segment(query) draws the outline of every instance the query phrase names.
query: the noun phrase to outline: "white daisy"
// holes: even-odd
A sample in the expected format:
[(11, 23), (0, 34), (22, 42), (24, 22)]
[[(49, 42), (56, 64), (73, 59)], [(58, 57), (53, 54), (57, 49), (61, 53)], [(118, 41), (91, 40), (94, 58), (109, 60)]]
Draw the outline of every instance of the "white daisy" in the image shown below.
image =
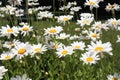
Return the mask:
[(8, 71), (8, 70), (7, 68), (6, 70), (4, 66), (0, 66), (0, 79), (2, 79), (4, 74), (6, 74), (4, 73)]
[(66, 22), (70, 22), (68, 21), (70, 20), (74, 17), (70, 15), (62, 15), (57, 18), (58, 20), (57, 19), (58, 23), (63, 23), (65, 25)]
[(92, 26), (91, 29), (94, 30), (99, 31), (97, 32), (101, 32), (102, 28), (104, 30), (108, 30), (110, 28), (108, 28), (106, 23), (101, 23), (101, 21), (97, 21), (99, 22), (95, 22)]
[(119, 11), (120, 9), (120, 5), (116, 4), (117, 3), (111, 4), (109, 2), (105, 9), (107, 11), (113, 11), (114, 10)]
[(39, 43), (37, 44), (33, 44), (32, 48), (32, 52), (33, 54), (38, 53), (44, 54), (42, 53), (46, 51), (47, 51), (47, 47), (46, 46)]
[(57, 27), (53, 27), (45, 29), (44, 28), (45, 32), (44, 35), (56, 35), (62, 31), (64, 29), (60, 26), (55, 26)]
[(108, 19), (106, 23), (109, 25), (107, 26), (111, 26), (109, 27), (114, 28), (118, 30), (118, 28), (120, 25), (120, 19), (116, 20), (118, 19), (112, 18), (110, 19)]
[(14, 41), (5, 41), (5, 44), (4, 42), (3, 47), (11, 49), (13, 46), (14, 48), (14, 44), (20, 41), (16, 40), (12, 40)]
[(92, 18), (85, 18), (81, 17), (81, 20), (77, 20), (77, 24), (81, 24), (79, 25), (82, 26), (82, 27), (86, 25), (88, 25), (88, 26), (92, 23), (94, 19)]
[(26, 74), (21, 75), (23, 76), (16, 75), (16, 77), (13, 77), (9, 80), (31, 80), (33, 79), (28, 78)]
[(80, 17), (85, 18), (93, 18), (94, 20), (94, 14), (88, 13), (82, 13), (81, 12)]
[(65, 39), (71, 36), (69, 35), (71, 34), (61, 33), (55, 37), (57, 38), (55, 39)]
[(64, 46), (60, 48), (57, 48), (57, 50), (56, 54), (60, 57), (62, 57), (68, 55), (72, 55), (73, 53), (73, 48), (70, 46)]
[(80, 7), (72, 7), (69, 9), (73, 12), (77, 12), (82, 8)]
[(116, 40), (117, 43), (120, 42), (120, 35), (117, 35), (117, 42)]
[(11, 52), (3, 52), (0, 56), (0, 60), (9, 60), (11, 59), (16, 55)]
[(7, 36), (9, 39), (12, 34), (14, 34), (12, 35), (17, 36), (19, 32), (19, 29), (17, 27), (13, 26), (12, 28), (8, 25), (6, 26), (2, 26), (2, 29), (0, 29), (1, 35), (2, 36)]
[(64, 47), (64, 44), (56, 42), (51, 42), (47, 45), (48, 47), (48, 49), (57, 49), (62, 47), (63, 45)]
[(84, 50), (85, 46), (85, 43), (81, 41), (82, 42), (74, 41), (75, 42), (71, 43), (71, 47), (72, 46), (74, 50)]
[(91, 64), (96, 64), (99, 59), (100, 61), (99, 55), (94, 54), (96, 53), (91, 52), (87, 52), (81, 55), (83, 56), (79, 59), (81, 60), (85, 63), (83, 64), (88, 64), (93, 65)]
[(99, 5), (99, 1), (97, 0), (86, 0), (85, 4), (86, 6), (90, 6), (90, 10), (94, 9), (93, 8), (93, 7), (98, 8), (99, 7), (98, 3)]
[(39, 11), (38, 15), (37, 16), (38, 19), (49, 18), (53, 18), (53, 14), (51, 12), (47, 11)]
[(111, 75), (111, 74), (107, 76), (107, 80), (120, 80), (120, 75), (118, 73), (114, 73), (114, 75)]
[(23, 26), (19, 28), (21, 32), (22, 35), (23, 33), (23, 36), (29, 35), (29, 32), (33, 31), (33, 27), (31, 27), (28, 25), (23, 25)]
[(87, 37), (93, 40), (94, 41), (95, 41), (100, 38), (100, 33), (98, 32), (89, 30), (89, 33), (88, 31)]
[(95, 42), (91, 41), (91, 44), (87, 46), (87, 49), (85, 49), (91, 52), (97, 53), (101, 53), (105, 52), (111, 55), (113, 55), (112, 52), (112, 47), (110, 42), (102, 43), (102, 41), (97, 41)]
[(16, 6), (17, 5), (18, 6), (22, 4), (20, 3), (24, 0), (8, 0), (8, 1), (12, 6)]
[(19, 42), (17, 43), (16, 43), (14, 48), (11, 50), (16, 56), (16, 60), (18, 60), (25, 56), (28, 56), (26, 55), (31, 54), (31, 46), (28, 42), (24, 43), (23, 42)]

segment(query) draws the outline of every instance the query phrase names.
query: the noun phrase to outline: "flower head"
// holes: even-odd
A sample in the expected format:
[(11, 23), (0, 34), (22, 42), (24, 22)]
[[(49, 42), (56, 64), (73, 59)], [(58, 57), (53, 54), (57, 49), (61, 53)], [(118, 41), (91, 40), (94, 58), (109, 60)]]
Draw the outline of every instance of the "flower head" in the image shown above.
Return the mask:
[(58, 47), (56, 54), (60, 57), (73, 54), (73, 48), (69, 46), (64, 46), (59, 48)]
[(111, 74), (107, 76), (107, 80), (120, 80), (120, 75), (118, 73), (114, 73), (112, 76)]
[(93, 8), (93, 7), (98, 8), (100, 6), (98, 5), (99, 1), (97, 0), (86, 0), (85, 4), (86, 6), (90, 6), (90, 10), (94, 9)]
[(117, 10), (116, 11), (120, 10), (120, 5), (116, 4), (117, 3), (111, 4), (109, 2), (105, 9), (107, 11)]
[(91, 44), (87, 46), (89, 47), (85, 50), (87, 50), (91, 52), (97, 53), (101, 53), (105, 52), (111, 55), (112, 55), (112, 51), (111, 53), (112, 49), (111, 44), (110, 42), (104, 43), (101, 42), (103, 41), (98, 41), (94, 42), (91, 42)]
[(97, 61), (100, 60), (99, 56), (92, 52), (87, 52), (81, 55), (83, 56), (80, 58), (84, 63), (84, 64), (88, 64), (93, 65), (91, 64), (96, 64)]
[(0, 79), (2, 79), (4, 74), (6, 74), (4, 73), (8, 71), (8, 70), (7, 68), (6, 70), (4, 66), (0, 66)]
[(43, 30), (45, 30), (45, 34), (43, 35), (56, 35), (62, 31), (64, 29), (60, 26), (55, 26), (57, 27), (53, 27), (49, 28)]
[(9, 60), (11, 59), (16, 55), (11, 52), (3, 52), (0, 56), (0, 60)]

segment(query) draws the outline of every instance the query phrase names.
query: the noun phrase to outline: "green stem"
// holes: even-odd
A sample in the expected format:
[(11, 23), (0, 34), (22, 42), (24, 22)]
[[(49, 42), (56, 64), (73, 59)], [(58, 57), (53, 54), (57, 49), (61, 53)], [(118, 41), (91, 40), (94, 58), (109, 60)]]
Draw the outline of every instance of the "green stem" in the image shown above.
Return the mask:
[(98, 18), (98, 8), (96, 8), (96, 21)]
[(53, 12), (55, 13), (56, 8), (55, 7), (55, 0), (53, 0)]
[(112, 10), (112, 17), (115, 18), (115, 10)]
[(29, 21), (28, 10), (28, 0), (26, 0), (26, 11), (27, 21)]

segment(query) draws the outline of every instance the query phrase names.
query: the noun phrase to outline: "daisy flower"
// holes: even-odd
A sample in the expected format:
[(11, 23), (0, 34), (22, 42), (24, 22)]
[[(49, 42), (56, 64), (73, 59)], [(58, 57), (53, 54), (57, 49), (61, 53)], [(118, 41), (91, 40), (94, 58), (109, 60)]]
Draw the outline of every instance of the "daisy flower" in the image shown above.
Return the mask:
[(101, 23), (101, 21), (97, 21), (99, 22), (95, 22), (92, 26), (91, 29), (97, 31), (97, 32), (101, 32), (102, 28), (104, 30), (108, 30), (110, 28), (108, 28), (106, 23)]
[(73, 53), (73, 48), (70, 46), (64, 46), (60, 48), (57, 48), (57, 50), (56, 54), (60, 57), (62, 57), (68, 55), (72, 55)]
[(71, 34), (61, 33), (55, 37), (57, 38), (55, 39), (65, 39), (71, 36), (69, 35)]
[(8, 60), (12, 59), (15, 55), (11, 52), (3, 52), (0, 56), (0, 60)]
[(109, 24), (107, 25), (113, 28), (118, 29), (118, 28), (120, 25), (120, 19), (116, 20), (118, 19), (113, 18), (109, 19), (108, 19), (106, 23)]
[(6, 74), (4, 73), (8, 71), (8, 70), (7, 68), (6, 70), (4, 66), (0, 66), (0, 79), (2, 79), (4, 74)]
[(45, 29), (44, 28), (45, 32), (44, 35), (56, 35), (62, 31), (64, 29), (60, 26), (55, 26), (57, 27), (53, 27)]
[(16, 43), (14, 47), (11, 51), (16, 55), (16, 60), (18, 60), (25, 56), (28, 56), (26, 55), (31, 54), (31, 46), (28, 42), (24, 43), (23, 42), (19, 42), (17, 43)]
[(70, 20), (74, 17), (70, 15), (62, 15), (57, 18), (58, 20), (57, 19), (58, 23), (63, 23), (65, 25), (66, 22), (70, 22), (68, 21)]
[(16, 6), (17, 5), (18, 6), (22, 4), (20, 3), (24, 0), (8, 0), (8, 1), (12, 6)]
[(118, 34), (117, 37), (117, 42), (116, 40), (117, 43), (120, 42), (120, 36)]
[(13, 26), (12, 28), (8, 25), (6, 26), (2, 26), (2, 29), (0, 29), (1, 35), (2, 36), (7, 36), (9, 39), (11, 35), (17, 36), (19, 32), (19, 29), (17, 27)]
[(72, 7), (69, 9), (73, 12), (77, 12), (82, 8), (80, 7)]
[(32, 48), (32, 52), (33, 54), (38, 53), (44, 54), (42, 53), (46, 51), (47, 51), (47, 47), (46, 46), (39, 43), (37, 44), (33, 44)]
[(91, 52), (87, 52), (83, 54), (82, 55), (80, 59), (81, 60), (85, 63), (83, 64), (88, 64), (93, 65), (91, 64), (96, 64), (99, 59), (100, 61), (99, 55), (94, 54), (96, 53)]
[(73, 2), (68, 2), (68, 5), (72, 6), (76, 6), (77, 4), (77, 2), (75, 1)]
[(51, 12), (47, 11), (40, 11), (38, 14), (38, 18), (37, 16), (38, 19), (49, 18), (53, 18), (53, 14)]
[(100, 38), (100, 33), (98, 32), (89, 30), (89, 33), (88, 31), (87, 37), (93, 40), (94, 41), (95, 41)]
[(98, 8), (99, 7), (98, 3), (99, 5), (99, 1), (97, 0), (86, 0), (85, 5), (86, 6), (90, 6), (90, 11), (91, 9), (92, 11), (93, 7)]
[(22, 35), (23, 33), (23, 36), (29, 35), (29, 32), (33, 31), (33, 27), (31, 27), (28, 25), (23, 25), (23, 26), (19, 28), (21, 32)]
[(111, 4), (109, 2), (105, 9), (107, 11), (113, 11), (114, 10), (119, 11), (120, 9), (120, 5), (116, 4), (117, 3)]
[(88, 13), (82, 13), (81, 12), (80, 17), (85, 18), (93, 18), (94, 20), (94, 14)]
[(64, 44), (56, 42), (51, 42), (47, 45), (49, 49), (57, 49), (62, 47), (63, 45), (64, 47)]
[(71, 47), (72, 46), (74, 50), (84, 50), (85, 46), (85, 43), (81, 41), (82, 42), (74, 41), (75, 42), (71, 43)]
[(86, 25), (88, 25), (88, 26), (92, 23), (94, 19), (92, 18), (85, 18), (81, 17), (81, 20), (77, 20), (77, 24), (81, 24), (79, 25), (82, 26), (82, 27)]
[(120, 75), (118, 73), (114, 73), (114, 75), (111, 75), (111, 74), (107, 76), (107, 80), (120, 80)]
[(28, 78), (26, 74), (21, 75), (23, 76), (16, 75), (16, 77), (13, 77), (9, 80), (31, 80), (33, 79)]
[(79, 36), (77, 35), (72, 35), (74, 36), (69, 36), (71, 37), (68, 39), (73, 40), (79, 39)]
[(110, 42), (102, 43), (102, 41), (97, 41), (95, 42), (91, 41), (91, 44), (87, 46), (87, 49), (85, 49), (91, 52), (97, 53), (101, 53), (105, 52), (109, 54), (109, 55), (113, 55), (111, 51), (112, 51), (112, 47)]
[(14, 40), (12, 41), (5, 41), (5, 44), (4, 42), (3, 47), (11, 49), (13, 46), (14, 48), (15, 43), (20, 42), (18, 40)]

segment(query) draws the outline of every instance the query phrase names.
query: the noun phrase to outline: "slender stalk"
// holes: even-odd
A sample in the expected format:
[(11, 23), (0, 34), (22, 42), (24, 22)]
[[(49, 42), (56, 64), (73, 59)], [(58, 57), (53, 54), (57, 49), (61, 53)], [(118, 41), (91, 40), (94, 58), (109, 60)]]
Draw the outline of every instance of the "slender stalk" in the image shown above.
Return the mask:
[(55, 0), (53, 0), (53, 12), (55, 13), (56, 8), (55, 7)]
[(96, 8), (96, 20), (98, 20), (98, 8)]
[(12, 20), (11, 15), (9, 17), (10, 21), (10, 25), (13, 26), (14, 24)]
[(26, 10), (27, 22), (29, 21), (28, 9), (28, 0), (24, 0), (26, 1)]
[(112, 17), (115, 18), (115, 10), (112, 10)]

